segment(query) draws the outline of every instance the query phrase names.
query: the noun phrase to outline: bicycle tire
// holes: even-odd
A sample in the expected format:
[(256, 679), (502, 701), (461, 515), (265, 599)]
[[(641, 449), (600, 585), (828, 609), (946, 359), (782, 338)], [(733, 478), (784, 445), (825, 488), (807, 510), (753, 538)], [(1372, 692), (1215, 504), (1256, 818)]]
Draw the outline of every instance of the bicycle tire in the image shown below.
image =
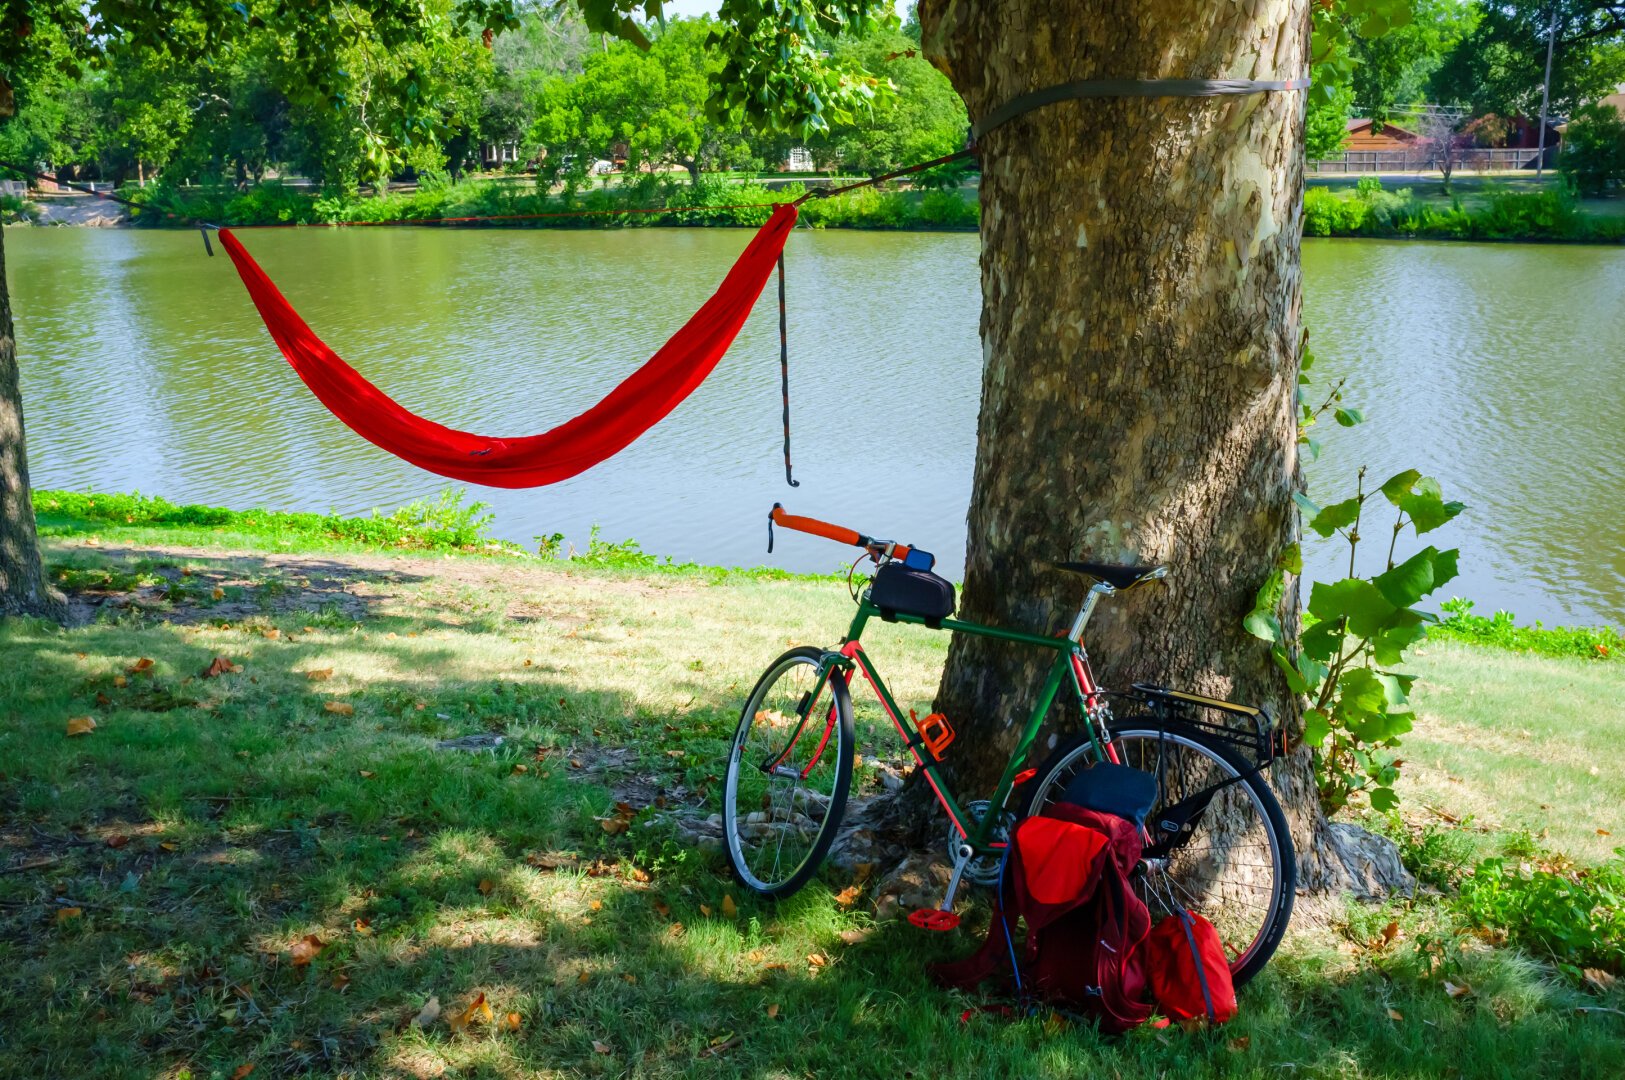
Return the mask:
[[(745, 749), (751, 733), (776, 720), (781, 726), (786, 717), (768, 704), (768, 697), (788, 672), (807, 668), (814, 676), (823, 667), (825, 652), (814, 647), (800, 647), (784, 653), (765, 670), (746, 701), (729, 753), (725, 778), (723, 816), (724, 848), (733, 875), (740, 884), (763, 898), (782, 899), (795, 893), (814, 877), (827, 854), (843, 817), (851, 781), (855, 734), (852, 705), (844, 671), (830, 671), (827, 683), (831, 714), (820, 743), (811, 751), (809, 768), (816, 768), (831, 781), (824, 814), (803, 856), (781, 878), (776, 856), (771, 878), (764, 877), (761, 868), (752, 866), (746, 850), (750, 841), (777, 830), (779, 845), (774, 855), (782, 854), (783, 841), (795, 823), (798, 780), (791, 787), (780, 823), (780, 808), (771, 794), (773, 777), (768, 777), (766, 794), (759, 810), (749, 810), (750, 797), (741, 798), (741, 781), (752, 773), (767, 775), (747, 763)], [(799, 733), (784, 750), (789, 755), (803, 745)], [(815, 701), (803, 701), (797, 708), (798, 718), (813, 708)], [(835, 742), (832, 759), (825, 759), (831, 735)], [(748, 817), (766, 814), (767, 820), (751, 822)], [(813, 722), (804, 718), (798, 732)], [(746, 831), (757, 831), (757, 837), (747, 837)], [(809, 798), (802, 805), (815, 805)]]
[[(1274, 956), (1290, 921), (1296, 891), (1296, 858), (1291, 835), (1278, 801), (1261, 773), (1252, 773), (1235, 784), (1249, 796), (1269, 837), (1276, 857), (1270, 906), (1254, 940), (1232, 960), (1232, 980), (1238, 989), (1255, 977)], [(1131, 718), (1113, 732), (1113, 744), (1119, 746), (1128, 742), (1174, 740), (1175, 744), (1192, 748), (1217, 763), (1231, 777), (1248, 773), (1252, 766), (1229, 747), (1212, 741), (1195, 732), (1179, 730), (1177, 726), (1137, 726)], [(1024, 818), (1045, 803), (1049, 788), (1065, 787), (1060, 775), (1075, 776), (1074, 762), (1094, 759), (1094, 742), (1086, 735), (1078, 735), (1057, 747), (1027, 786), (1017, 815)], [(1145, 873), (1144, 865), (1136, 871), (1136, 886)]]

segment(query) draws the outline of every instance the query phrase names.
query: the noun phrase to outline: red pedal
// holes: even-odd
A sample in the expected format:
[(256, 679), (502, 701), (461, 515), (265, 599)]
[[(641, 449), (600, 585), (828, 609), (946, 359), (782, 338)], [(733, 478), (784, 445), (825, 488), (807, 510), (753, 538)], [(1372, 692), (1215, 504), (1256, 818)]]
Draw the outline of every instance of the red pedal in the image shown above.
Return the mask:
[(1032, 779), (1037, 774), (1037, 769), (1031, 768), (1020, 772), (1014, 777), (1012, 782), (1013, 786), (1018, 786)]
[(908, 914), (908, 921), (919, 929), (944, 932), (956, 929), (960, 922), (960, 916), (954, 912), (933, 908), (928, 909), (918, 909)]

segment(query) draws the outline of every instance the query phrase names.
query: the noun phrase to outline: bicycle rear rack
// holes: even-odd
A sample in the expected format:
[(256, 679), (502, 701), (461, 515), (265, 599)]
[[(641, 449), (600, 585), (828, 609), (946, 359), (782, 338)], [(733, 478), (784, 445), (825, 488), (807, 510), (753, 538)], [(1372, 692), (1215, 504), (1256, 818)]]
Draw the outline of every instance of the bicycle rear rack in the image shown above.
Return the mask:
[(1144, 683), (1135, 683), (1130, 691), (1112, 695), (1139, 705), (1154, 724), (1182, 727), (1237, 751), (1258, 771), (1267, 767), (1286, 753), (1284, 733), (1266, 709)]

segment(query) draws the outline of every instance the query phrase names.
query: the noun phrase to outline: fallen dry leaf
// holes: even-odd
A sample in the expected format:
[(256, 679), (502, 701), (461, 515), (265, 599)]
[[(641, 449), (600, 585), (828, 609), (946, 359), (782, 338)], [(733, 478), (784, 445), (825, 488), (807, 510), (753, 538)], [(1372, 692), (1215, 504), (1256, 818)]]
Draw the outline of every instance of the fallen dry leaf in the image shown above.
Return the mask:
[(1387, 1009), (1387, 1014), (1390, 1019), (1394, 1021), (1403, 1021), (1404, 1017), (1401, 1012), (1392, 1008)]
[(486, 1000), (486, 995), (481, 991), (469, 1004), (464, 1011), (448, 1019), (448, 1026), (455, 1032), (461, 1032), (477, 1022), (491, 1023), (494, 1019), (494, 1011)]
[(642, 883), (649, 883), (651, 880), (651, 876), (648, 872), (637, 866), (633, 866), (630, 870), (630, 875), (635, 882)]
[(137, 674), (149, 671), (154, 665), (154, 661), (149, 658), (143, 657), (135, 661), (137, 662), (126, 669), (128, 674)]
[(709, 905), (701, 904), (699, 907), (702, 916), (709, 917), (712, 915), (713, 911)]
[(117, 675), (113, 681), (113, 685), (117, 688), (125, 688), (128, 684), (128, 679), (123, 675)]
[(1226, 1047), (1232, 1052), (1239, 1053), (1247, 1051), (1250, 1047), (1250, 1036), (1244, 1035), (1229, 1040)]
[(522, 763), (517, 763), (513, 765), (511, 772), (515, 775), (528, 773), (528, 766)]
[(1602, 828), (1596, 829), (1596, 834), (1600, 837), (1609, 837), (1612, 835), (1610, 831)]
[(612, 1053), (612, 1048), (604, 1042), (597, 1040), (593, 1040), (591, 1045), (594, 1051), (597, 1053), (606, 1055)]
[(350, 982), (350, 978), (346, 973), (340, 972), (334, 975), (331, 984), (334, 989), (342, 991), (347, 987)]
[(1386, 925), (1381, 932), (1381, 945), (1386, 946), (1394, 941), (1399, 933), (1400, 928), (1398, 921), (1393, 921)]
[(354, 715), (355, 710), (353, 705), (343, 702), (329, 700), (324, 703), (324, 711), (346, 717)]
[(1447, 980), (1443, 984), (1443, 988), (1446, 994), (1453, 999), (1459, 999), (1468, 996), (1471, 992), (1470, 987), (1464, 984), (1458, 985)]
[(667, 931), (667, 936), (675, 939), (682, 936), (684, 932), (684, 926), (680, 921), (671, 923)]
[(1585, 968), (1582, 973), (1585, 982), (1599, 992), (1605, 993), (1613, 989), (1617, 984), (1618, 980), (1616, 976), (1604, 970), (1596, 968)]
[(851, 908), (861, 896), (861, 889), (856, 885), (850, 885), (834, 896), (835, 901), (840, 908), (847, 909)]
[(731, 919), (737, 917), (737, 906), (730, 893), (725, 895), (721, 907), (722, 914), (726, 917)]
[(92, 716), (68, 718), (66, 725), (66, 737), (85, 736), (97, 728), (97, 722)]
[(589, 902), (590, 909), (596, 912), (602, 910), (603, 905), (601, 900), (594, 899)]
[(441, 1013), (441, 1006), (437, 996), (432, 996), (411, 1023), (420, 1028), (426, 1028), (433, 1024), (439, 1017)]
[(217, 655), (201, 673), (202, 678), (215, 678), (227, 673), (237, 670), (237, 666), (229, 658)]
[(825, 957), (819, 953), (816, 953), (807, 955), (807, 960), (810, 966), (815, 968), (824, 966), (827, 962)]
[(538, 869), (549, 870), (555, 870), (562, 866), (576, 866), (577, 860), (575, 856), (567, 853), (557, 852), (530, 852), (526, 857), (527, 864)]
[(271, 628), (264, 631), (264, 637), (270, 640), (278, 640), (281, 636), (281, 631), (276, 628)]
[(244, 1080), (255, 1071), (256, 1067), (255, 1063), (243, 1063), (236, 1068), (231, 1075), (231, 1080)]
[(121, 849), (129, 843), (130, 837), (123, 834), (116, 834), (106, 838), (105, 843), (106, 846), (113, 849)]
[(212, 600), (219, 601), (225, 598), (225, 594), (223, 588), (219, 587), (214, 587), (211, 593)]
[(618, 816), (599, 820), (604, 832), (610, 835), (619, 835), (628, 831), (631, 823), (626, 819)]
[(331, 679), (333, 672), (333, 668), (326, 668), (324, 669), (312, 669), (305, 672), (306, 678), (310, 681), (325, 681)]
[(766, 1009), (766, 1014), (769, 1019), (776, 1019), (780, 1011), (780, 1005), (777, 1003), (770, 1003)]
[(861, 942), (868, 938), (871, 934), (873, 930), (865, 929), (860, 930), (845, 930), (840, 932), (838, 936), (843, 943), (850, 946)]
[(177, 843), (165, 841), (166, 842), (160, 842), (160, 848), (165, 851), (172, 852), (179, 850)]
[(668, 904), (662, 900), (656, 899), (653, 904), (655, 910), (660, 917), (665, 918), (670, 918), (670, 908)]
[(363, 779), (370, 779), (375, 776), (375, 772), (366, 770), (358, 770), (358, 775)]
[(308, 934), (293, 945), (289, 951), (291, 963), (296, 967), (306, 966), (319, 954), (326, 944), (316, 934)]
[(477, 887), (479, 891), (482, 895), (490, 895), (495, 887), (495, 882), (491, 879), (485, 878), (480, 880)]
[(504, 1019), (504, 1026), (507, 1031), (512, 1032), (516, 1032), (520, 1029), (522, 1022), (522, 1016), (517, 1012), (508, 1012)]
[(79, 907), (67, 907), (56, 910), (55, 921), (59, 924), (63, 924), (83, 916), (83, 909)]

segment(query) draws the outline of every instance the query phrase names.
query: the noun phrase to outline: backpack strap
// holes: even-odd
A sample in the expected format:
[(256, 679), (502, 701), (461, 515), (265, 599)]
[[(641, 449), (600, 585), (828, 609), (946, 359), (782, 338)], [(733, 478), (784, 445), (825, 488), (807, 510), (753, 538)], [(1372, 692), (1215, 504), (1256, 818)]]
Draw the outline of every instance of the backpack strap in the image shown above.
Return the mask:
[(1182, 906), (1176, 905), (1175, 914), (1183, 931), (1193, 959), (1193, 965), (1198, 978), (1208, 1020), (1213, 1022), (1218, 1017), (1201, 954), (1196, 943), (1193, 930), (1194, 922), (1189, 911)]

